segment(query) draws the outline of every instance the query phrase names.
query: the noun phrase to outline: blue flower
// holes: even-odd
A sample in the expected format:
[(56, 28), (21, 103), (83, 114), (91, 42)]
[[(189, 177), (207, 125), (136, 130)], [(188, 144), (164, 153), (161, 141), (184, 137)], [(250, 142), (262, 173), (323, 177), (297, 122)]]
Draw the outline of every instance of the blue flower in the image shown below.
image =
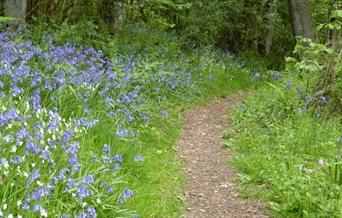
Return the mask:
[(168, 112), (164, 110), (161, 110), (161, 115), (165, 117), (168, 117)]
[(74, 179), (70, 179), (67, 181), (66, 190), (68, 191), (75, 187), (76, 187), (76, 183)]
[(102, 151), (106, 153), (110, 152), (111, 148), (111, 146), (106, 144), (104, 145), (102, 150), (104, 150)]
[(96, 211), (93, 207), (88, 207), (87, 210), (87, 217), (91, 218), (95, 218), (97, 216)]
[(124, 137), (128, 135), (128, 130), (124, 129), (125, 130), (117, 130), (117, 136), (120, 137)]
[(41, 140), (43, 137), (41, 133), (40, 132), (36, 132), (35, 134), (35, 138), (38, 140)]
[(79, 170), (81, 166), (80, 165), (78, 162), (77, 156), (75, 155), (74, 155), (70, 157), (68, 161), (72, 166), (72, 172), (75, 172)]
[(111, 193), (113, 191), (113, 187), (112, 186), (108, 186), (105, 191), (107, 193)]
[(82, 186), (78, 187), (77, 192), (77, 196), (82, 199), (86, 197), (89, 197), (92, 193), (92, 191), (88, 189), (87, 188), (85, 185), (80, 185)]
[(127, 188), (125, 188), (120, 197), (119, 200), (120, 203), (124, 203), (127, 199), (132, 198), (134, 195), (133, 191)]
[(89, 184), (90, 184), (94, 183), (94, 179), (93, 175), (89, 175), (83, 180), (83, 184), (86, 184), (84, 185)]
[(69, 173), (70, 170), (66, 168), (62, 168), (56, 177), (56, 179), (61, 180), (62, 180), (66, 179), (66, 175), (64, 174)]
[(32, 196), (32, 200), (40, 200), (49, 193), (47, 191), (44, 187), (40, 187), (38, 188), (37, 188), (33, 191)]
[(17, 155), (11, 159), (11, 162), (17, 164), (24, 162), (23, 161), (23, 159), (19, 156)]
[(82, 213), (79, 214), (74, 217), (76, 218), (87, 218), (87, 214), (86, 214), (82, 212)]
[(29, 137), (29, 133), (28, 133), (27, 129), (23, 128), (21, 129), (18, 131), (17, 131), (16, 135), (18, 139), (24, 139), (28, 137)]
[(68, 162), (73, 165), (74, 165), (78, 164), (78, 160), (76, 155), (72, 155), (69, 159)]
[(33, 182), (37, 180), (40, 176), (40, 174), (38, 170), (36, 170), (31, 174), (30, 181), (31, 182)]
[(121, 163), (123, 162), (123, 159), (121, 155), (120, 154), (116, 154), (114, 157), (114, 161)]
[(113, 170), (116, 171), (120, 170), (120, 165), (118, 164), (114, 164)]
[(51, 157), (51, 153), (48, 151), (42, 151), (41, 155), (43, 159), (47, 160), (48, 159)]
[(77, 153), (78, 149), (80, 146), (81, 145), (77, 142), (70, 144), (67, 150), (65, 151), (68, 153), (72, 155)]
[(136, 162), (140, 162), (144, 161), (144, 159), (142, 155), (139, 154), (135, 156), (135, 160)]
[(300, 112), (302, 112), (302, 113), (306, 111), (309, 107), (309, 105), (310, 104), (306, 103), (300, 108)]
[(22, 208), (25, 210), (29, 210), (30, 208), (30, 206), (27, 201), (25, 201)]
[(98, 159), (96, 155), (93, 155), (92, 160), (93, 163), (98, 163)]
[(64, 142), (69, 142), (71, 139), (73, 135), (73, 132), (69, 130), (67, 130), (67, 131), (63, 133), (62, 137)]

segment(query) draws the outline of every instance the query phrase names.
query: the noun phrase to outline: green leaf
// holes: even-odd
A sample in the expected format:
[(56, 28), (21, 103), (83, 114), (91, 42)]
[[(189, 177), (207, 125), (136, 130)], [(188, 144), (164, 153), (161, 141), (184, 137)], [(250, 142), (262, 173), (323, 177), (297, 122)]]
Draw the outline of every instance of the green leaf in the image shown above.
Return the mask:
[(16, 18), (12, 17), (4, 16), (0, 16), (0, 24), (3, 23), (5, 23), (17, 20)]
[(342, 10), (335, 10), (333, 13), (332, 17), (335, 18), (342, 18)]
[(333, 54), (334, 53), (334, 49), (332, 48), (327, 48), (325, 49), (328, 54)]

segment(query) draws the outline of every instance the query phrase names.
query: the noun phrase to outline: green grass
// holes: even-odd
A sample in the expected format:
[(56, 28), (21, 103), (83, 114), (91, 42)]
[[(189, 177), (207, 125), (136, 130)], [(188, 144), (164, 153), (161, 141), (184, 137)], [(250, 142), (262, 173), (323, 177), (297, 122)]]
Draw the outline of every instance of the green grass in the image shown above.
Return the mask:
[(178, 113), (172, 113), (168, 119), (159, 117), (158, 121), (154, 121), (152, 125), (144, 131), (141, 140), (143, 147), (143, 155), (145, 159), (144, 163), (140, 166), (136, 167), (131, 167), (130, 176), (130, 182), (133, 188), (138, 194), (136, 198), (129, 202), (129, 206), (137, 210), (142, 217), (179, 217), (183, 210), (183, 205), (177, 197), (181, 192), (181, 187), (183, 180), (180, 165), (173, 148), (179, 135), (180, 125), (178, 117)]
[[(143, 41), (147, 34), (157, 34), (145, 30), (141, 36), (138, 29), (134, 39), (142, 41), (126, 45), (129, 39), (119, 35), (114, 38), (105, 35), (91, 36), (82, 29), (64, 27), (59, 31), (50, 30), (55, 37), (55, 45), (63, 45), (67, 42), (72, 42), (71, 35), (78, 34), (76, 43), (104, 50), (105, 59), (111, 59), (118, 77), (113, 84), (120, 83), (120, 88), (108, 88), (105, 77), (93, 78), (91, 73), (82, 76), (96, 82), (92, 87), (78, 86), (71, 83), (52, 90), (45, 89), (40, 95), (43, 111), (41, 115), (28, 106), (36, 87), (31, 87), (30, 77), (23, 83), (19, 82), (24, 92), (18, 97), (11, 97), (10, 85), (5, 82), (7, 78), (3, 78), (6, 96), (0, 100), (4, 107), (0, 108), (0, 113), (5, 113), (7, 109), (14, 108), (29, 117), (26, 125), (16, 120), (0, 134), (0, 141), (7, 140), (3, 136), (14, 134), (25, 125), (32, 135), (36, 133), (35, 122), (40, 121), (42, 130), (48, 129), (47, 125), (57, 119), (52, 119), (47, 111), (57, 108), (61, 121), (52, 133), (46, 132), (44, 140), (35, 139), (40, 146), (46, 149), (48, 141), (63, 138), (69, 125), (75, 134), (66, 146), (58, 140), (56, 149), (51, 147), (51, 156), (57, 164), (52, 166), (32, 151), (26, 153), (24, 146), (18, 145), (17, 154), (26, 157), (21, 166), (31, 176), (37, 168), (40, 174), (39, 180), (25, 184), (29, 177), (11, 162), (9, 170), (0, 167), (0, 178), (6, 177), (0, 188), (0, 200), (2, 204), (7, 203), (8, 209), (2, 213), (6, 216), (11, 213), (15, 215), (19, 214), (25, 217), (35, 217), (39, 212), (31, 210), (36, 205), (41, 205), (52, 216), (67, 214), (74, 216), (94, 207), (98, 217), (131, 217), (137, 214), (141, 217), (180, 217), (184, 211), (184, 205), (180, 198), (184, 180), (179, 160), (174, 147), (181, 131), (180, 115), (185, 109), (207, 103), (217, 97), (224, 97), (236, 91), (253, 87), (251, 70), (240, 66), (234, 57), (213, 50), (203, 49), (185, 52), (180, 49), (181, 45), (176, 41), (169, 43), (171, 35), (159, 34), (155, 35), (145, 48)], [(43, 79), (49, 78), (56, 73), (65, 70), (67, 78), (72, 77), (69, 73), (71, 67), (77, 75), (82, 70), (93, 72), (88, 65), (77, 67), (68, 62), (55, 65), (48, 71), (45, 62), (36, 57), (27, 63), (30, 67), (41, 69)], [(52, 47), (37, 27), (31, 36), (24, 35), (12, 40), (8, 46), (19, 46), (18, 41), (30, 41), (45, 51)], [(12, 146), (17, 146), (14, 140), (6, 144), (1, 151), (1, 164), (13, 157)], [(83, 127), (81, 133), (74, 124), (80, 117), (90, 120), (97, 119), (97, 124), (90, 128)], [(35, 190), (52, 183), (57, 183), (48, 195), (31, 199)], [(142, 88), (133, 102), (118, 103), (109, 99), (120, 99), (122, 94), (130, 95), (138, 87)], [(61, 179), (57, 178), (63, 169), (71, 170), (74, 164), (75, 154), (82, 167), (74, 173), (68, 173)], [(134, 196), (120, 203), (120, 197), (126, 188), (134, 191)], [(118, 137), (116, 132), (123, 129), (133, 131), (137, 136)], [(31, 209), (25, 211), (16, 201), (29, 202)], [(75, 141), (80, 145), (77, 151), (66, 151)], [(92, 192), (83, 198), (80, 194), (84, 187)], [(124, 111), (128, 111), (137, 118), (131, 122)], [(66, 189), (71, 179), (76, 182), (72, 189)], [(145, 113), (149, 114), (150, 122), (145, 122), (142, 116)], [(126, 64), (134, 65), (132, 72), (128, 73)], [(136, 155), (141, 155), (144, 161), (135, 161)], [(110, 151), (104, 151), (104, 145), (111, 145)], [(154, 45), (156, 40), (162, 40), (161, 46)], [(95, 181), (84, 182), (90, 175)], [(118, 154), (122, 156), (123, 161), (115, 160)], [(105, 38), (110, 46), (104, 48), (107, 44), (100, 41)], [(22, 62), (13, 62), (13, 68), (19, 68), (15, 64)], [(107, 187), (112, 187), (112, 192), (107, 192)], [(120, 170), (114, 167), (120, 163)], [(99, 90), (107, 93), (100, 95)], [(176, 80), (178, 85), (172, 88)], [(192, 80), (187, 81), (189, 74)], [(162, 115), (166, 111), (168, 116)], [(124, 76), (130, 77), (127, 81)], [(25, 47), (22, 52), (27, 52)], [(109, 114), (119, 112), (114, 115)]]
[(257, 92), (253, 93), (242, 105), (236, 109), (232, 117), (233, 128), (226, 131), (226, 140), (224, 145), (231, 148), (235, 153), (233, 163), (240, 171), (239, 177), (242, 184), (241, 190), (245, 197), (258, 197), (267, 202), (272, 215), (276, 217), (342, 217), (342, 193), (339, 173), (341, 172), (341, 162), (340, 155), (336, 160), (336, 156), (341, 154), (341, 144), (337, 141), (342, 131), (340, 117), (336, 116), (324, 120), (312, 117), (312, 112), (300, 110), (300, 103), (295, 95), (296, 91), (294, 87), (290, 90), (286, 85), (280, 83), (273, 85), (267, 85)]
[[(137, 194), (135, 198), (128, 202), (129, 207), (137, 211), (141, 217), (180, 217), (184, 211), (184, 205), (180, 198), (184, 180), (181, 170), (180, 162), (174, 149), (174, 147), (181, 131), (180, 117), (182, 112), (187, 108), (195, 107), (209, 102), (216, 97), (223, 97), (233, 93), (233, 92), (251, 87), (250, 70), (244, 69), (233, 66), (233, 61), (229, 58), (222, 58), (219, 64), (208, 65), (208, 67), (199, 71), (195, 81), (199, 81), (197, 85), (196, 92), (190, 93), (185, 102), (181, 102), (171, 98), (169, 103), (162, 103), (169, 110), (169, 117), (165, 118), (156, 113), (151, 126), (144, 127), (144, 132), (139, 140), (142, 145), (141, 151), (145, 158), (144, 162), (139, 168), (133, 167), (129, 169), (137, 169), (129, 172), (130, 177), (129, 184)], [(211, 74), (216, 76), (210, 81), (202, 82), (198, 79)], [(206, 57), (200, 57), (206, 60), (211, 60)]]
[[(144, 128), (144, 133), (139, 140), (143, 146), (141, 151), (145, 158), (143, 165), (139, 168), (133, 167), (129, 169), (137, 169), (129, 172), (130, 178), (130, 185), (137, 194), (135, 198), (128, 202), (129, 207), (137, 211), (141, 217), (180, 217), (184, 211), (184, 204), (178, 196), (181, 196), (181, 191), (183, 187), (184, 178), (181, 172), (181, 168), (177, 153), (173, 150), (181, 130), (180, 118), (182, 112), (187, 108), (195, 107), (210, 102), (213, 98), (226, 96), (236, 91), (247, 88), (251, 86), (250, 71), (245, 69), (240, 69), (233, 66), (230, 59), (223, 59), (224, 65), (222, 63), (218, 66), (210, 65), (210, 69), (205, 69), (212, 72), (217, 76), (209, 82), (198, 84), (200, 92), (191, 93), (189, 97), (191, 99), (184, 102), (175, 101), (171, 103), (167, 103), (165, 107), (169, 110), (169, 117), (165, 118), (157, 114), (151, 126)], [(203, 74), (208, 74), (208, 72), (200, 72)], [(221, 69), (223, 65), (225, 69)]]

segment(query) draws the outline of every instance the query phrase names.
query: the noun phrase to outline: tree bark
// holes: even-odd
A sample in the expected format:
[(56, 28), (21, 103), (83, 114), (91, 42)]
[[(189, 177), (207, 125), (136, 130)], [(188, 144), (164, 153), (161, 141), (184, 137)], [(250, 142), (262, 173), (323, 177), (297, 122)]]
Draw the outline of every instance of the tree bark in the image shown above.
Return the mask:
[(2, 1), (0, 1), (0, 16), (4, 16), (4, 2)]
[(265, 40), (265, 52), (267, 56), (268, 54), (269, 56), (272, 45), (273, 40), (273, 36), (275, 25), (276, 16), (277, 12), (277, 6), (276, 2), (272, 2), (270, 5), (269, 14), (268, 13), (269, 17), (267, 30), (267, 34)]
[(25, 19), (27, 7), (27, 0), (5, 0), (4, 7), (4, 12), (5, 16), (15, 17), (16, 18), (23, 22)]
[(292, 24), (293, 28), (294, 36), (301, 36), (307, 38), (314, 39), (315, 34), (314, 33), (312, 18), (309, 2), (308, 0), (288, 0), (289, 2), (289, 7), (292, 19)]

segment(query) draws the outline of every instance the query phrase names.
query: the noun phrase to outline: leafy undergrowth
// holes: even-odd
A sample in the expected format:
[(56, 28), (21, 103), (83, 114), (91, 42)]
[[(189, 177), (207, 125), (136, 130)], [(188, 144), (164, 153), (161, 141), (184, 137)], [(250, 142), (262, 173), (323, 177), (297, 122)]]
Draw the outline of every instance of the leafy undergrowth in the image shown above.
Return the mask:
[[(259, 197), (267, 201), (272, 212), (275, 217), (342, 217), (342, 162), (341, 157), (342, 135), (341, 119), (340, 115), (326, 116), (323, 112), (325, 108), (330, 108), (331, 102), (319, 92), (312, 96), (304, 91), (305, 83), (300, 80), (292, 80), (288, 77), (279, 82), (267, 84), (259, 91), (251, 96), (235, 110), (232, 118), (233, 128), (226, 131), (226, 137), (225, 146), (230, 147), (235, 151), (236, 155), (233, 163), (241, 170), (240, 179), (242, 183), (242, 191), (247, 196)], [(305, 101), (317, 99), (322, 112), (310, 110)]]
[(183, 209), (178, 197), (183, 180), (173, 147), (180, 131), (179, 115), (184, 108), (207, 101), (215, 96), (224, 96), (236, 90), (249, 87), (252, 82), (250, 71), (241, 67), (239, 63), (229, 56), (208, 50), (204, 51), (200, 50), (184, 53), (174, 44), (158, 46), (135, 53), (119, 51), (117, 44), (119, 40), (113, 38), (105, 52), (79, 43), (68, 42), (46, 35), (36, 34), (1, 32), (0, 37), (0, 183), (1, 216), (48, 217), (179, 217)]

